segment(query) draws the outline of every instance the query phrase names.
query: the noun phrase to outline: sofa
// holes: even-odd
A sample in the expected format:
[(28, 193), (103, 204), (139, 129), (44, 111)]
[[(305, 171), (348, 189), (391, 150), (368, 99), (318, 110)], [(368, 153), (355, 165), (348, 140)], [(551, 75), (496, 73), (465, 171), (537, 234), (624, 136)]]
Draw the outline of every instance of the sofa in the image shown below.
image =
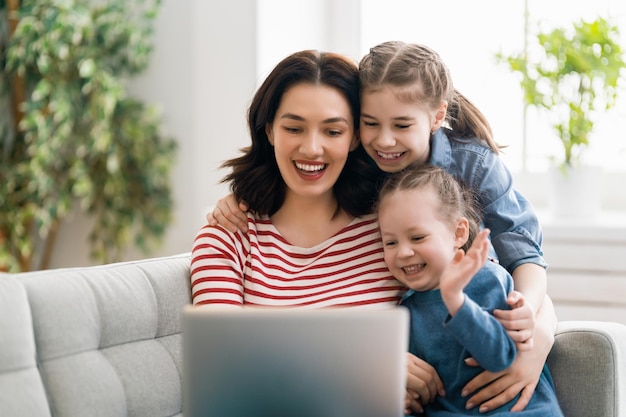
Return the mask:
[[(0, 274), (0, 417), (62, 417), (183, 416), (181, 311), (190, 301), (190, 254), (180, 255), (89, 267), (80, 267), (15, 274)], [(549, 362), (562, 406), (567, 417), (617, 416), (626, 417), (626, 326), (614, 322), (560, 322)]]

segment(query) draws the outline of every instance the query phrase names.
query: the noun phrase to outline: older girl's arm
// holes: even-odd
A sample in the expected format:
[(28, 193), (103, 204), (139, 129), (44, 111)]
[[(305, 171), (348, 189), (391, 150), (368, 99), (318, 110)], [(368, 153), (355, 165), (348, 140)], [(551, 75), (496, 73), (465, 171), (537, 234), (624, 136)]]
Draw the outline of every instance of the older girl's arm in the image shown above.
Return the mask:
[(481, 412), (492, 410), (512, 400), (516, 395), (521, 394), (511, 411), (521, 411), (527, 406), (533, 394), (538, 382), (546, 360), (554, 342), (554, 337), (557, 320), (551, 300), (546, 296), (537, 314), (534, 338), (534, 342), (531, 349), (518, 351), (517, 357), (510, 368), (500, 372), (492, 372), (484, 371), (470, 381), (463, 389), (464, 396), (469, 396), (466, 405), (468, 409), (479, 406)]

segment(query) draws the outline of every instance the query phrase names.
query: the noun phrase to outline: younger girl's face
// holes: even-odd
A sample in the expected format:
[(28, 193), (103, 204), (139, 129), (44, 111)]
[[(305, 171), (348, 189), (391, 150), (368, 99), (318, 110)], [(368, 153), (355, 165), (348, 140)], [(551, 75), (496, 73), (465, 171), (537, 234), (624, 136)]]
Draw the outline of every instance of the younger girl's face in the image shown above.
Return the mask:
[(395, 91), (391, 88), (384, 88), (373, 92), (364, 92), (361, 97), (360, 137), (365, 150), (376, 163), (380, 169), (386, 172), (397, 172), (413, 163), (423, 164), (428, 161), (430, 150), (430, 139), (431, 133), (438, 129), (444, 121), (447, 105), (443, 104), (439, 109), (434, 111), (425, 105), (418, 103), (410, 103), (399, 100)]
[(379, 206), (379, 222), (384, 250), (384, 258), (387, 266), (394, 277), (411, 289), (418, 291), (427, 291), (438, 288), (441, 274), (446, 267), (453, 259), (457, 249), (463, 245), (466, 239), (450, 223), (443, 220), (440, 214), (440, 202), (437, 194), (431, 186), (417, 189), (395, 191), (381, 199)]
[(287, 185), (287, 194), (307, 198), (325, 196), (330, 199), (334, 198), (332, 190), (346, 162), (349, 152), (358, 145), (350, 106), (342, 94), (335, 89), (328, 86), (303, 83), (291, 87), (283, 94), (273, 122), (265, 127), (270, 142), (274, 148), (275, 157), (282, 177)]

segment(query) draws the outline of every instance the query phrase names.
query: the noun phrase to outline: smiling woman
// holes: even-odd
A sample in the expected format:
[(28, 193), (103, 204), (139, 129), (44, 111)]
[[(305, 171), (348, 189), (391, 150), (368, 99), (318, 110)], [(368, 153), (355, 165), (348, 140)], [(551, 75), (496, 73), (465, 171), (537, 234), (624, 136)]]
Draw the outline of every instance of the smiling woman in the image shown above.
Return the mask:
[(359, 81), (356, 64), (340, 55), (314, 51), (303, 51), (288, 56), (277, 65), (259, 88), (252, 101), (248, 115), (252, 143), (241, 156), (223, 163), (231, 171), (225, 178), (238, 200), (248, 202), (251, 211), (246, 214), (248, 230), (232, 232), (218, 225), (203, 227), (197, 235), (192, 252), (191, 279), (194, 304), (241, 306), (245, 305), (317, 307), (339, 306), (386, 307), (396, 305), (403, 288), (390, 274), (384, 263), (377, 222), (372, 212), (377, 175), (363, 175), (375, 168), (366, 162), (366, 156), (354, 136), (358, 116)]

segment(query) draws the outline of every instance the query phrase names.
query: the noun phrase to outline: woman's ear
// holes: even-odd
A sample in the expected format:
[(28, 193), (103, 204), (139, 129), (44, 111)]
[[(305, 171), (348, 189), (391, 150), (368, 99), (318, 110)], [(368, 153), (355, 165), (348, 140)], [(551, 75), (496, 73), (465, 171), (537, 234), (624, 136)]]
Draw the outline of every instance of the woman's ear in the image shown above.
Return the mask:
[(445, 120), (447, 111), (448, 103), (447, 101), (442, 101), (435, 113), (433, 121), (433, 124), (431, 128), (431, 132), (434, 132), (440, 128), (443, 124)]
[(462, 248), (465, 244), (469, 238), (469, 222), (467, 218), (462, 217), (458, 220), (456, 225), (454, 243), (455, 241), (455, 248)]
[(274, 146), (273, 131), (270, 123), (267, 123), (265, 127), (265, 131), (268, 138), (268, 140), (271, 146)]

